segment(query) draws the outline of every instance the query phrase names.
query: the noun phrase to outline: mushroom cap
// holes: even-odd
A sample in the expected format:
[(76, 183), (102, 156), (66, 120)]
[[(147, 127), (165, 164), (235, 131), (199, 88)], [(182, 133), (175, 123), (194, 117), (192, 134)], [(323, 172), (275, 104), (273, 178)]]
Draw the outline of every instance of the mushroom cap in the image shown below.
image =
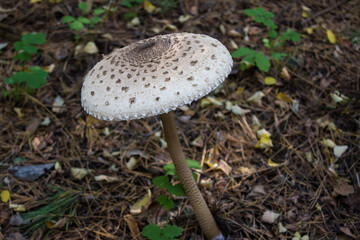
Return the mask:
[(106, 56), (92, 68), (85, 77), (81, 92), (81, 103), (87, 113), (97, 118), (105, 120), (126, 120), (137, 119), (166, 113), (200, 98), (213, 90), (222, 83), (231, 71), (233, 63), (232, 57), (224, 45), (215, 39), (203, 34), (180, 33), (161, 35), (139, 41), (117, 50)]

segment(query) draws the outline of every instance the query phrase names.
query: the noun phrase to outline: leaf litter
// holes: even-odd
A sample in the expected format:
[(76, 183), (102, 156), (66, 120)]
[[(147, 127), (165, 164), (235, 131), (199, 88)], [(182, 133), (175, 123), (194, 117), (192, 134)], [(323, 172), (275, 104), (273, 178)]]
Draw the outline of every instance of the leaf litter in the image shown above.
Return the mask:
[[(306, 1), (302, 5), (285, 1), (257, 3), (225, 0), (220, 3), (211, 1), (178, 2), (178, 7), (168, 12), (162, 12), (158, 1), (148, 0), (146, 5), (140, 5), (136, 16), (129, 20), (122, 18), (128, 11), (117, 2), (110, 7), (117, 7), (117, 12), (109, 12), (105, 21), (94, 30), (83, 29), (84, 40), (75, 44), (73, 38), (74, 32), (60, 26), (57, 17), (74, 13), (78, 18), (77, 1), (35, 1), (30, 6), (30, 0), (14, 6), (13, 1), (5, 0), (2, 4), (0, 33), (6, 25), (3, 43), (8, 43), (0, 52), (0, 74), (4, 80), (21, 67), (17, 62), (12, 64), (13, 44), (23, 31), (46, 32), (48, 40), (31, 61), (31, 65), (48, 66), (50, 74), (46, 86), (23, 97), (20, 101), (3, 97), (0, 102), (0, 155), (1, 189), (11, 192), (11, 198), (0, 207), (2, 229), (0, 236), (6, 239), (20, 239), (31, 234), (35, 238), (47, 233), (49, 238), (80, 239), (140, 239), (141, 231), (156, 217), (152, 208), (160, 194), (150, 179), (164, 174), (163, 166), (170, 162), (163, 136), (156, 137), (154, 133), (161, 131), (159, 118), (113, 123), (93, 119), (85, 115), (80, 106), (81, 79), (101, 57), (114, 49), (155, 34), (151, 29), (156, 26), (158, 33), (169, 33), (173, 30), (204, 33), (216, 37), (227, 46), (250, 46), (258, 51), (268, 51), (260, 47), (265, 29), (255, 24), (243, 13), (243, 9), (261, 7), (276, 13), (277, 23), (284, 29), (290, 27), (302, 34), (301, 41), (295, 45), (289, 44), (285, 48), (290, 57), (286, 62), (270, 68), (267, 75), (250, 66), (243, 73), (237, 60), (228, 80), (214, 93), (180, 111), (176, 111), (180, 136), (186, 156), (202, 164), (199, 183), (205, 187), (201, 189), (224, 235), (231, 239), (339, 239), (344, 236), (357, 239), (360, 235), (359, 144), (359, 73), (360, 58), (357, 28), (360, 14), (355, 1), (338, 2), (330, 6), (326, 2)], [(179, 210), (188, 208), (186, 197), (175, 197), (175, 208), (170, 217), (172, 223), (185, 229), (183, 234), (186, 239), (200, 235), (199, 228), (194, 217)], [(39, 166), (57, 162), (62, 169), (39, 170), (29, 181), (18, 178), (13, 167)], [(153, 195), (138, 214), (131, 215), (130, 209), (149, 189)], [(75, 46), (81, 43), (84, 47), (89, 41), (88, 52), (75, 56)], [(259, 129), (265, 129), (271, 134), (256, 134)], [(258, 80), (268, 76), (275, 78), (266, 80), (267, 85)], [(0, 94), (8, 86), (0, 82)], [(95, 7), (102, 5), (102, 1), (93, 1)], [(73, 169), (79, 169), (78, 174), (73, 175)], [(36, 221), (27, 222), (36, 215)], [(12, 223), (21, 225), (19, 230)]]

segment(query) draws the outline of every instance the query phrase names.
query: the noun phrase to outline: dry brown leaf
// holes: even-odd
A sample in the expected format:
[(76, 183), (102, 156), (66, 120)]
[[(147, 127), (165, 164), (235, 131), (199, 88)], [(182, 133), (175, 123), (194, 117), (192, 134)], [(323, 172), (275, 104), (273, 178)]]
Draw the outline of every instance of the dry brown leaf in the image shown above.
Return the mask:
[(49, 228), (53, 229), (60, 229), (64, 227), (67, 221), (67, 218), (65, 217), (59, 220)]
[(255, 196), (255, 197), (258, 196), (266, 195), (266, 193), (264, 185), (255, 185), (252, 190), (248, 195), (248, 197)]
[(130, 230), (132, 238), (136, 240), (137, 239), (141, 240), (142, 239), (143, 239), (140, 234), (139, 228), (137, 223), (135, 219), (131, 214), (126, 214), (124, 218)]
[(342, 232), (348, 236), (349, 236), (355, 239), (356, 237), (357, 236), (353, 235), (348, 227), (339, 227), (339, 228)]
[(353, 186), (349, 185), (347, 182), (343, 181), (340, 180), (334, 188), (334, 191), (339, 194), (343, 196), (347, 196), (354, 193), (354, 189)]
[(229, 175), (230, 174), (232, 169), (231, 166), (228, 165), (224, 160), (220, 160), (218, 168), (222, 170), (226, 175)]

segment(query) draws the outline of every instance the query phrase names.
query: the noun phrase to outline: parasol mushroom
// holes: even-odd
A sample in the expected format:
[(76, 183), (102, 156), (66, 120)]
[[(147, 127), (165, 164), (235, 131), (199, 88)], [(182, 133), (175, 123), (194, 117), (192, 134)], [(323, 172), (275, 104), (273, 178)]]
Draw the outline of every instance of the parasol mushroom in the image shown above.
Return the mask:
[(169, 151), (182, 185), (205, 236), (209, 239), (224, 239), (192, 175), (180, 145), (173, 112), (176, 108), (196, 100), (209, 93), (222, 83), (231, 71), (233, 62), (230, 54), (224, 45), (215, 39), (203, 34), (181, 33), (173, 34), (161, 35), (139, 41), (128, 46), (117, 50), (106, 56), (91, 69), (84, 79), (81, 92), (81, 98), (82, 106), (88, 114), (100, 119), (113, 121), (118, 120), (130, 120), (160, 115)]

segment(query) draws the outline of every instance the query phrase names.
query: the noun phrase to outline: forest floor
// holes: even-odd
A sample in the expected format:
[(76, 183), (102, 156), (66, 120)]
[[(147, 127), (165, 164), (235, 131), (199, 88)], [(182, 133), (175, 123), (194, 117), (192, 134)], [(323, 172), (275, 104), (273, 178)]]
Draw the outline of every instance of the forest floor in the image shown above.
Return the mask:
[[(80, 96), (83, 77), (105, 54), (139, 40), (160, 34), (186, 32), (207, 34), (219, 40), (233, 53), (238, 47), (248, 47), (271, 57), (271, 52), (264, 46), (263, 38), (268, 37), (266, 28), (244, 13), (244, 9), (261, 7), (273, 13), (279, 33), (289, 28), (301, 34), (300, 42), (288, 42), (280, 49), (289, 56), (272, 64), (268, 72), (260, 71), (256, 66), (240, 71), (241, 58), (234, 59), (234, 67), (227, 80), (209, 96), (175, 112), (181, 141), (187, 157), (200, 163), (203, 168), (197, 171), (201, 190), (223, 234), (230, 239), (360, 239), (360, 1), (234, 1), (230, 0), (162, 1), (110, 1), (92, 0), (92, 9), (101, 8), (107, 11), (99, 13), (100, 20), (92, 29), (88, 23), (80, 31), (70, 30), (69, 24), (61, 22), (64, 16), (95, 16), (93, 11), (81, 13), (76, 0), (29, 1), (1, 0), (0, 5), (0, 186), (2, 200), (0, 204), (0, 239), (129, 239), (145, 239), (140, 232), (151, 222), (163, 227), (166, 222), (167, 212), (156, 200), (165, 191), (153, 185), (152, 178), (165, 174), (163, 166), (172, 161), (164, 145), (159, 116), (139, 120), (114, 122), (97, 120), (85, 113), (81, 107)], [(204, 239), (199, 226), (186, 197), (172, 197), (175, 203), (169, 214), (169, 223), (183, 228), (181, 239)], [(46, 85), (29, 91), (23, 83), (13, 84), (4, 81), (28, 66), (41, 66), (48, 72)], [(41, 32), (46, 35), (46, 42), (38, 45), (38, 52), (22, 63), (13, 59), (16, 54), (13, 44), (21, 39), (21, 33)], [(151, 190), (151, 198), (137, 214), (129, 209)], [(93, 53), (78, 46), (94, 42), (99, 52)], [(261, 138), (260, 129), (266, 129), (267, 138)], [(274, 77), (277, 83), (271, 82), (267, 77)], [(136, 163), (129, 167), (130, 159)]]

